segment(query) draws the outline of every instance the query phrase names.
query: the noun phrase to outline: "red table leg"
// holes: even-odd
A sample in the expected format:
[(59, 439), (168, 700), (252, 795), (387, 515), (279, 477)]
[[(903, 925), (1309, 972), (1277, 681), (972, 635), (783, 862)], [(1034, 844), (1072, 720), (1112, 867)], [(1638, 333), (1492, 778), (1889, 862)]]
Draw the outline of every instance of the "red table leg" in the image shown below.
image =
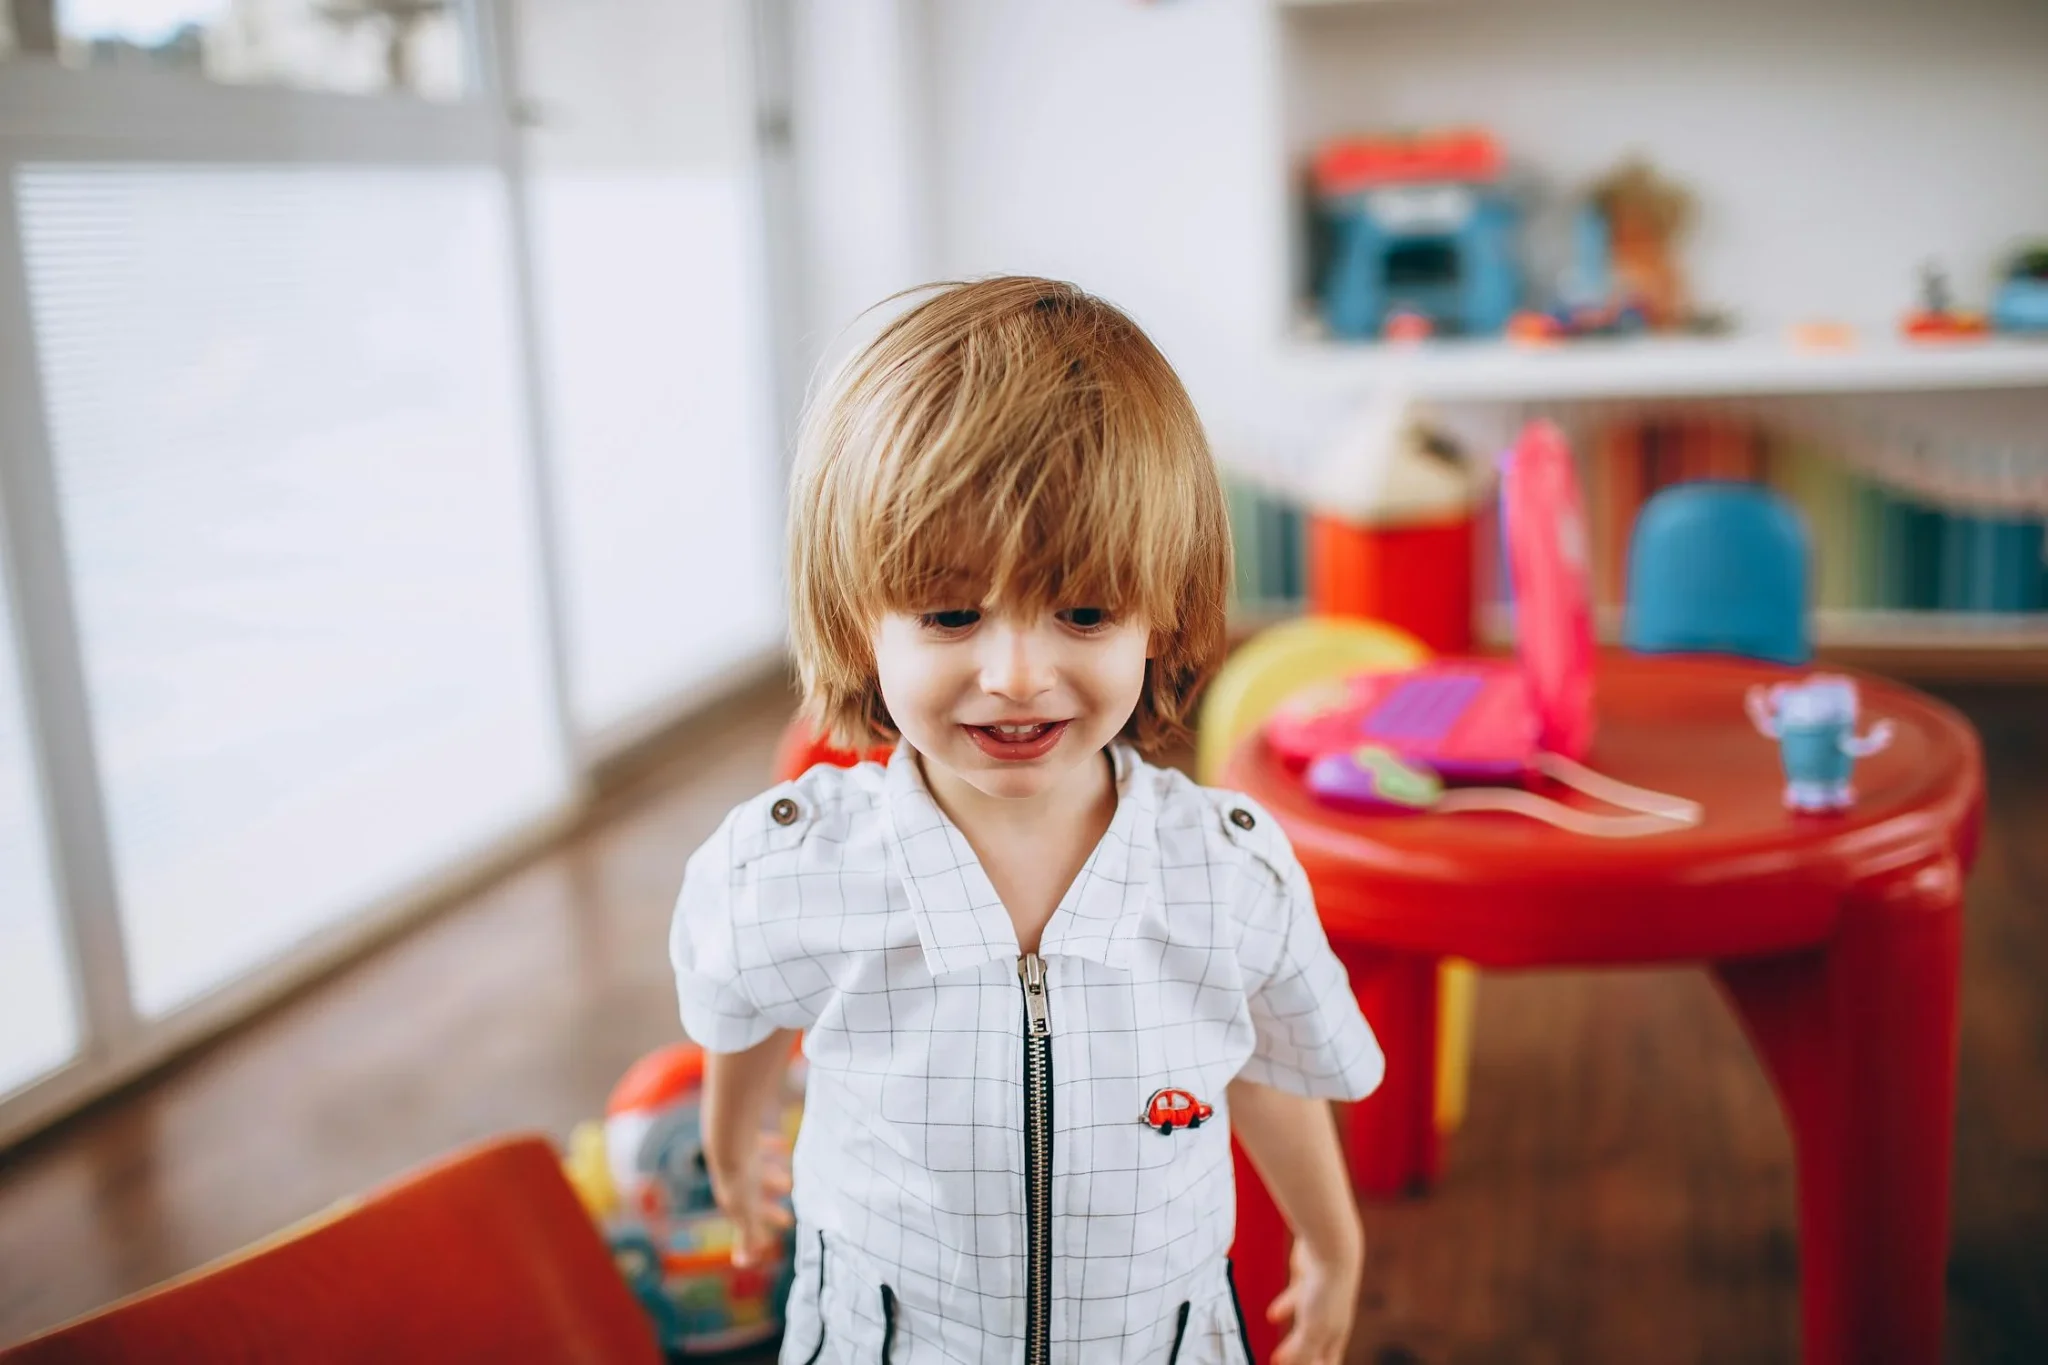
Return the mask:
[(1419, 1191), (1435, 1181), (1439, 1168), (1439, 1138), (1434, 1120), (1438, 1009), (1439, 959), (1333, 944), (1348, 970), (1353, 991), (1386, 1056), (1386, 1075), (1379, 1089), (1364, 1101), (1348, 1106), (1343, 1118), (1345, 1143), (1354, 1185), (1362, 1196), (1383, 1198)]
[(1255, 1361), (1266, 1361), (1279, 1341), (1281, 1335), (1265, 1318), (1266, 1309), (1286, 1286), (1292, 1235), (1275, 1203), (1240, 1145), (1232, 1142), (1236, 1185), (1236, 1230), (1231, 1253), (1235, 1283)]
[(1940, 1360), (1956, 1072), (1962, 876), (1956, 861), (1947, 857), (1900, 870), (1862, 888), (1845, 904), (1836, 937), (1822, 949), (1775, 959), (1723, 963), (1715, 969), (1775, 1082), (1794, 1137), (1798, 1176), (1804, 1361), (1809, 1365), (1902, 1365)]

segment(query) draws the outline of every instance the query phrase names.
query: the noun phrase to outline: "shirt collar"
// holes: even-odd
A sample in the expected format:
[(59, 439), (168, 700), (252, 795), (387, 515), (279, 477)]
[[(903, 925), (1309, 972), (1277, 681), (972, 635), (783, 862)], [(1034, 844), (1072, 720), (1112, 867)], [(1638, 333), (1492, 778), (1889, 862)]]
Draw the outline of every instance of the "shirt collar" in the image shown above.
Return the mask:
[[(886, 768), (884, 808), (889, 856), (903, 883), (928, 969), (936, 976), (996, 960), (1015, 961), (1020, 952), (1014, 928), (969, 842), (940, 809), (923, 781), (913, 748), (902, 741)], [(1081, 957), (1122, 969), (1150, 895), (1157, 862), (1157, 811), (1154, 784), (1141, 778), (1146, 766), (1131, 747), (1118, 743), (1109, 748), (1119, 800), (1110, 825), (1062, 897), (1042, 936), (1041, 955)]]

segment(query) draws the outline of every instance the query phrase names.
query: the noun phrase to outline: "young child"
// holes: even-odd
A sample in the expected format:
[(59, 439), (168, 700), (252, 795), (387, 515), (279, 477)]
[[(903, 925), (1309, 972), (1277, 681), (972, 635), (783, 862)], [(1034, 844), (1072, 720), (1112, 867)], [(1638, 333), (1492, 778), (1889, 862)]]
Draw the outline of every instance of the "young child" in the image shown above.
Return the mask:
[(1293, 1325), (1273, 1359), (1288, 1365), (1340, 1360), (1361, 1278), (1362, 1236), (1326, 1099), (1363, 1097), (1379, 1083), (1383, 1058), (1323, 934), (1303, 872), (1274, 821), (1244, 796), (1204, 789), (1139, 755), (1184, 737), (1195, 691), (1221, 655), (1231, 552), (1222, 491), (1191, 400), (1162, 356), (1125, 314), (1065, 283), (1007, 277), (945, 288), (899, 317), (854, 359), (808, 418), (790, 496), (791, 629), (808, 714), (844, 745), (897, 741), (887, 765), (821, 766), (736, 808), (688, 864), (670, 940), (685, 1030), (706, 1049), (704, 1152), (719, 1202), (753, 1256), (785, 1227), (757, 1136), (800, 1029), (809, 1065), (805, 1116), (793, 1157), (796, 1260), (782, 1361), (1241, 1362), (1249, 1356), (1227, 1262), (1235, 1212), (1230, 1135), (1236, 1132), (1296, 1234), (1290, 1284), (1272, 1315)]

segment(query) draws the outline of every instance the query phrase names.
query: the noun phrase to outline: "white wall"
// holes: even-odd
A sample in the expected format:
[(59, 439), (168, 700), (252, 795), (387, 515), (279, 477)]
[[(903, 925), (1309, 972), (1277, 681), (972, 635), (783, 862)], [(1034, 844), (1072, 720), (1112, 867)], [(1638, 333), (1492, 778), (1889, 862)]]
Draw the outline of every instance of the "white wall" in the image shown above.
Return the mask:
[(518, 33), (522, 93), (538, 121), (526, 134), (538, 333), (561, 560), (571, 698), (578, 727), (601, 748), (625, 738), (780, 642), (783, 614), (780, 572), (781, 465), (775, 422), (764, 232), (755, 163), (748, 0), (522, 0)]
[(862, 317), (876, 302), (937, 275), (935, 206), (930, 193), (933, 147), (928, 0), (796, 0), (791, 16), (798, 191), (802, 205), (799, 254), (804, 298), (800, 358), (806, 383), (841, 356), (875, 319)]
[(949, 276), (1022, 271), (1069, 278), (1129, 309), (1180, 369), (1226, 453), (1265, 430), (1265, 371), (1288, 309), (1284, 277), (1285, 181), (1271, 80), (1272, 15), (1258, 0), (1185, 0), (1147, 4), (1126, 0), (936, 0), (931, 24), (939, 262)]

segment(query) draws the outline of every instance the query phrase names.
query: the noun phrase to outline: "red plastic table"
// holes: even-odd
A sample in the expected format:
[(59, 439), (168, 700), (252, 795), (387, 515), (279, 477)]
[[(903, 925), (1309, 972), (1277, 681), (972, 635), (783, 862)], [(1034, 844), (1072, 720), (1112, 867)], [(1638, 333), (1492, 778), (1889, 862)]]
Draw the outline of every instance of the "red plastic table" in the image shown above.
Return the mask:
[[(1962, 890), (1981, 820), (1982, 760), (1974, 730), (1947, 706), (1905, 687), (1862, 678), (1865, 716), (1896, 722), (1893, 746), (1857, 766), (1858, 806), (1843, 816), (1798, 816), (1782, 809), (1776, 746), (1752, 730), (1741, 705), (1747, 686), (1789, 676), (1780, 669), (1729, 660), (1602, 656), (1596, 682), (1600, 723), (1589, 765), (1609, 776), (1702, 802), (1706, 818), (1694, 829), (1634, 840), (1587, 839), (1515, 815), (1356, 816), (1315, 803), (1255, 736), (1234, 754), (1223, 784), (1254, 796), (1284, 827), (1312, 883), (1327, 931), (1388, 1057), (1386, 1080), (1374, 1097), (1347, 1109), (1345, 1140), (1355, 1182), (1369, 1196), (1427, 1186), (1440, 1168), (1433, 1114), (1439, 958), (1456, 955), (1491, 969), (1697, 963), (1711, 970), (1769, 1072), (1792, 1131), (1797, 1169), (1804, 1357), (1810, 1365), (1939, 1359), (1953, 1122)], [(1261, 1311), (1285, 1281), (1286, 1229), (1241, 1160), (1237, 1261), (1247, 1318), (1262, 1356), (1274, 1340)]]

